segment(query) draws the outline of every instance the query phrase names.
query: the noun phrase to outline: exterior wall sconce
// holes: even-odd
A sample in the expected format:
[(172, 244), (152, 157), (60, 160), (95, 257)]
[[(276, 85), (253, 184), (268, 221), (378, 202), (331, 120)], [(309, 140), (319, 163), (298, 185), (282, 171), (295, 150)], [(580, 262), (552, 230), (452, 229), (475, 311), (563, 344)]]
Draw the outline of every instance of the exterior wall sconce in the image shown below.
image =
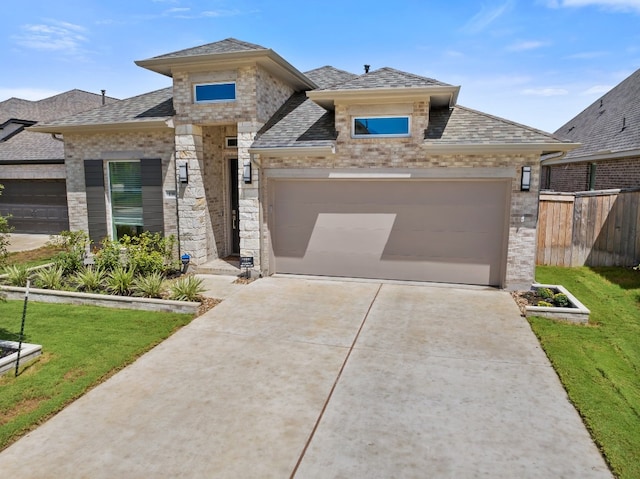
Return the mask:
[(245, 184), (251, 184), (252, 182), (252, 172), (251, 161), (246, 159), (243, 163), (243, 180)]
[(178, 165), (178, 176), (180, 183), (188, 183), (188, 165), (187, 163), (183, 163)]
[(524, 166), (522, 167), (521, 178), (521, 191), (528, 191), (530, 190), (531, 182), (531, 167), (529, 166)]

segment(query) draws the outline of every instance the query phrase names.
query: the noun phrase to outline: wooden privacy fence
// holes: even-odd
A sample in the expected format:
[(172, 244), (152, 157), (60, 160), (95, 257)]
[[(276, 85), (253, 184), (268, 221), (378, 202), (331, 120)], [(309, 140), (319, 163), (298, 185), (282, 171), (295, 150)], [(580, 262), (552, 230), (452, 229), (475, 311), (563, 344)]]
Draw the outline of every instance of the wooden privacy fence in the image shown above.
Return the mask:
[(537, 239), (537, 264), (560, 266), (631, 266), (640, 264), (640, 188), (631, 190), (609, 190), (572, 193), (540, 193)]

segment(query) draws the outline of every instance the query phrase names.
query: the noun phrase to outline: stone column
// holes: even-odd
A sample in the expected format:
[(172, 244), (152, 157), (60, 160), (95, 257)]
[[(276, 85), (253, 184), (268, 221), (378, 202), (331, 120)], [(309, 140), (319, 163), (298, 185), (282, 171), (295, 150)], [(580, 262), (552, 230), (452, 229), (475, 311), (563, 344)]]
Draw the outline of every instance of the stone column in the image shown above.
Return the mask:
[(260, 214), (259, 191), (259, 171), (256, 165), (252, 163), (252, 180), (250, 184), (246, 184), (243, 180), (243, 168), (245, 163), (252, 160), (248, 150), (262, 124), (255, 122), (238, 122), (238, 137), (239, 199), (240, 256), (252, 256), (254, 260), (254, 270), (261, 271), (260, 252), (261, 245), (260, 238)]
[(188, 183), (178, 183), (178, 219), (179, 225), (180, 247), (182, 254), (187, 253), (191, 256), (191, 264), (200, 265), (207, 261), (206, 220), (208, 216), (208, 211), (203, 178), (203, 150), (202, 127), (197, 125), (185, 124), (175, 126), (176, 164), (176, 177), (178, 177), (180, 165), (186, 164), (188, 169)]

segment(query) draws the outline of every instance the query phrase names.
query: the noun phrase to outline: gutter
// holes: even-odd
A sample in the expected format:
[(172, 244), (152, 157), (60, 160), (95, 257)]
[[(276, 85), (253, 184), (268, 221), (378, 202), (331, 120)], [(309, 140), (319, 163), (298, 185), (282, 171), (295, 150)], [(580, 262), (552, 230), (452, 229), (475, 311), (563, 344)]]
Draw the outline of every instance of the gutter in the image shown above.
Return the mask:
[(553, 157), (541, 160), (542, 165), (549, 166), (553, 165), (586, 162), (590, 162), (602, 160), (610, 160), (623, 159), (631, 157), (640, 157), (640, 149), (612, 152), (608, 150), (582, 156), (577, 156), (565, 159), (564, 156), (559, 158)]

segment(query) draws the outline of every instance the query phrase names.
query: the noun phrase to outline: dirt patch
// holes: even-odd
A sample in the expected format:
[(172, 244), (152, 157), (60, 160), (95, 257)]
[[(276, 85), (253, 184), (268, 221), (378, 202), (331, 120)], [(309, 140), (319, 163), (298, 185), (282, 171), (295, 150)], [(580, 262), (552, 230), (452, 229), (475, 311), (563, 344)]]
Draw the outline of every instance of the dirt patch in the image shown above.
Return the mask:
[(0, 426), (4, 425), (10, 422), (15, 418), (24, 414), (27, 414), (37, 409), (44, 398), (35, 399), (30, 397), (29, 399), (25, 399), (15, 405), (10, 409), (0, 411)]
[(244, 276), (240, 276), (232, 283), (235, 284), (242, 284), (244, 285), (249, 284), (254, 281), (255, 281), (255, 278), (248, 278)]
[(32, 250), (16, 252), (10, 253), (7, 259), (7, 264), (12, 265), (35, 262), (49, 259), (56, 255), (59, 252), (63, 250), (63, 248), (59, 246), (49, 245), (45, 245), (45, 246)]

